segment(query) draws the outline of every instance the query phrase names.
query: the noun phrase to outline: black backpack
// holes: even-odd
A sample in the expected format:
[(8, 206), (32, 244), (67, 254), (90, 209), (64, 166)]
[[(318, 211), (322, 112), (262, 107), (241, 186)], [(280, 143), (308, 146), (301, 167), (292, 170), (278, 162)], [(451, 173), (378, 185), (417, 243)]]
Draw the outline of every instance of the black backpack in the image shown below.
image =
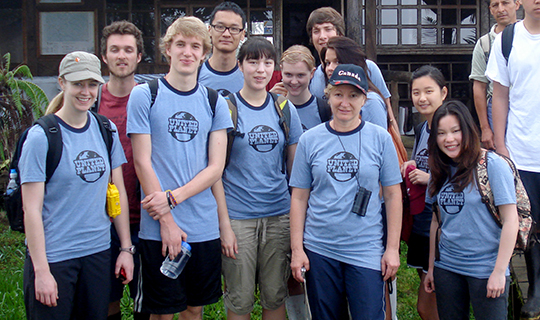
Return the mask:
[[(10, 166), (10, 173), (13, 169), (17, 172), (16, 187), (10, 194), (4, 193), (4, 199), (5, 207), (10, 226), (12, 230), (24, 233), (24, 216), (20, 184), (20, 178), (18, 165), (24, 143), (27, 137), (30, 127), (20, 135)], [(37, 120), (34, 124), (40, 125), (46, 133), (48, 144), (48, 149), (46, 159), (46, 179), (45, 183), (48, 183), (55, 171), (61, 158), (63, 145), (60, 127), (56, 118), (52, 113)], [(104, 116), (91, 111), (93, 115), (97, 120), (99, 125), (101, 134), (107, 148), (110, 164), (113, 139), (112, 133), (116, 130), (113, 130), (108, 119)]]
[(327, 101), (318, 97), (316, 97), (317, 104), (319, 115), (321, 119), (322, 122), (326, 122), (330, 120), (332, 116), (332, 112), (330, 107)]
[(502, 37), (501, 42), (502, 40), (502, 45), (501, 47), (503, 55), (506, 61), (506, 65), (508, 65), (508, 61), (510, 53), (511, 53), (514, 35), (515, 23), (513, 23), (506, 26), (502, 33)]

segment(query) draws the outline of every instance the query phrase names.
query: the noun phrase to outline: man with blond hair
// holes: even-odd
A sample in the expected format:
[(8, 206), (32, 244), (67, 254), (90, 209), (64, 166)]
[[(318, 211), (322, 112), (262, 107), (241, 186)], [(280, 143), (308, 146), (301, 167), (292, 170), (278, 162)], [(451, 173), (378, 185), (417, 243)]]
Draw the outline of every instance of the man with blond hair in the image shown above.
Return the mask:
[[(153, 95), (149, 85), (141, 85), (134, 88), (128, 103), (128, 115), (127, 132), (132, 142), (135, 167), (142, 189), (140, 237), (142, 271), (142, 294), (135, 299), (135, 310), (151, 313), (151, 319), (172, 319), (173, 314), (180, 312), (179, 319), (202, 319), (202, 306), (217, 302), (221, 296), (221, 248), (218, 222), (217, 205), (210, 188), (221, 176), (224, 167), (227, 141), (227, 129), (233, 127), (225, 99), (218, 96), (215, 102), (211, 103), (209, 89), (197, 83), (197, 71), (210, 49), (210, 39), (207, 28), (202, 21), (194, 17), (183, 17), (176, 20), (168, 29), (160, 44), (160, 48), (170, 65), (170, 71), (158, 81), (157, 94)], [(159, 270), (167, 254), (172, 260), (181, 253), (183, 240), (190, 243), (192, 255), (177, 280), (166, 277)]]

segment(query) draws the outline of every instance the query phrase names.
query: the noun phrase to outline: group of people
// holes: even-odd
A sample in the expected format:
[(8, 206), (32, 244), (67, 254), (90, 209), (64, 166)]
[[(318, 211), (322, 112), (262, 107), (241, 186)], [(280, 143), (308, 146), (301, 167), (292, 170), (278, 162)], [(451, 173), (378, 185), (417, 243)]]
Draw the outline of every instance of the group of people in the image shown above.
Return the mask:
[[(133, 78), (143, 50), (142, 34), (132, 22), (114, 22), (103, 30), (101, 57), (109, 70), (110, 80), (104, 84), (97, 56), (83, 52), (68, 53), (60, 63), (58, 80), (62, 90), (46, 109), (58, 121), (64, 147), (60, 164), (50, 179), (46, 179), (47, 135), (39, 125), (30, 130), (21, 155), (20, 167), (28, 251), (24, 273), (25, 302), (28, 319), (121, 319), (119, 301), (125, 284), (130, 284), (135, 319), (170, 319), (178, 312), (180, 319), (202, 319), (203, 307), (223, 299), (229, 319), (250, 319), (258, 287), (264, 319), (307, 319), (302, 288), (306, 289), (312, 319), (386, 319), (387, 282), (394, 278), (400, 264), (399, 252), (402, 217), (402, 180), (425, 186), (426, 198), (419, 213), (414, 215), (407, 264), (416, 268), (422, 281), (418, 296), (418, 311), (423, 319), (468, 319), (471, 301), (476, 319), (505, 319), (509, 286), (509, 263), (519, 226), (512, 170), (497, 154), (489, 153), (488, 174), (504, 227), (499, 227), (481, 200), (475, 182), (475, 168), (482, 154), (481, 142), (485, 142), (467, 108), (459, 101), (445, 101), (448, 91), (442, 73), (431, 65), (414, 71), (411, 82), (412, 103), (427, 120), (419, 127), (411, 161), (400, 164), (389, 129), (396, 124), (389, 103), (390, 95), (378, 66), (367, 58), (359, 45), (345, 36), (344, 18), (332, 8), (319, 8), (310, 14), (306, 29), (321, 61), (320, 67), (307, 47), (294, 45), (278, 56), (273, 45), (262, 37), (245, 38), (246, 15), (236, 3), (223, 2), (213, 10), (207, 27), (198, 17), (180, 17), (168, 28), (159, 45), (170, 66), (169, 72), (154, 83), (137, 84)], [(522, 114), (534, 106), (532, 97), (511, 92), (522, 80), (535, 83), (532, 65), (523, 66), (524, 44), (539, 46), (540, 20), (536, 0), (522, 0), (527, 16), (516, 28), (514, 48), (507, 64), (500, 52), (500, 37), (496, 38), (486, 74), (494, 82), (493, 99), (494, 148), (515, 160), (532, 202), (534, 215), (538, 218), (538, 171), (530, 153), (540, 147), (522, 137), (536, 131), (533, 121), (525, 135), (518, 127), (523, 125)], [(173, 281), (159, 270), (166, 255), (173, 259), (182, 252), (182, 242), (189, 242), (192, 255), (179, 277)], [(109, 218), (105, 209), (106, 188), (111, 181), (119, 188), (122, 211), (117, 218)], [(99, 120), (89, 109), (109, 117), (113, 140), (110, 151), (101, 137)], [(277, 64), (283, 79), (266, 91)], [(540, 299), (532, 282), (528, 301)], [(432, 206), (438, 206), (440, 215), (432, 214)], [(435, 236), (440, 230), (440, 240), (436, 245)]]

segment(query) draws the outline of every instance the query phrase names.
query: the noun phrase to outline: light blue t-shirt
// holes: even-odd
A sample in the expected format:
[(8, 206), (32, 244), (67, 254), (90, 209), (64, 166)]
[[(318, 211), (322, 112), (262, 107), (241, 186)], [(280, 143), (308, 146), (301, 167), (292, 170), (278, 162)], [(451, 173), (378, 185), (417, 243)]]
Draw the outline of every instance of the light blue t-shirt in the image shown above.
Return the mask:
[[(110, 248), (110, 220), (105, 209), (107, 187), (111, 170), (107, 148), (100, 131), (99, 125), (95, 117), (88, 112), (88, 120), (84, 127), (77, 129), (70, 126), (57, 117), (62, 137), (63, 146), (61, 159), (54, 173), (45, 187), (42, 215), (45, 239), (46, 254), (49, 263), (59, 262), (91, 255)], [(21, 183), (46, 182), (46, 157), (48, 149), (48, 141), (42, 126), (36, 125), (30, 129), (22, 151), (19, 164)], [(117, 132), (114, 132), (111, 159), (113, 169), (122, 165), (126, 160)], [(111, 127), (116, 131), (116, 127), (111, 121)]]
[[(232, 148), (229, 163), (223, 174), (223, 182), (230, 219), (240, 220), (276, 216), (289, 213), (290, 207), (290, 197), (287, 183), (286, 174), (282, 172), (283, 162), (283, 148), (285, 148), (285, 138), (278, 121), (279, 119), (272, 97), (269, 93), (262, 107), (253, 107), (244, 100), (240, 94), (236, 92), (235, 96), (238, 110), (238, 123), (237, 130), (244, 136), (236, 136)], [(301, 124), (295, 107), (289, 102), (291, 114), (289, 145), (296, 144), (302, 132)]]
[(384, 101), (380, 95), (375, 92), (369, 91), (367, 94), (367, 98), (366, 102), (362, 108), (361, 111), (362, 120), (375, 124), (387, 130), (387, 114), (386, 105)]
[[(389, 186), (402, 182), (397, 156), (392, 139), (388, 132), (382, 128), (363, 120), (360, 126), (351, 132), (337, 132), (330, 127), (329, 122), (318, 125), (303, 134), (298, 144), (290, 182), (290, 186), (298, 188), (311, 189), (304, 230), (304, 244), (307, 249), (324, 256), (349, 264), (374, 270), (381, 270), (380, 261), (384, 252), (383, 241), (384, 231), (379, 192), (380, 185)], [(365, 216), (362, 217), (350, 211), (358, 189), (358, 184), (372, 192)], [(360, 157), (358, 151), (361, 143)]]
[[(366, 62), (371, 82), (380, 90), (382, 94), (385, 99), (390, 97), (391, 95), (386, 85), (385, 81), (379, 68), (376, 63), (366, 58)], [(322, 69), (322, 64), (317, 67), (309, 86), (309, 91), (314, 95), (319, 98), (326, 99), (324, 94), (324, 90), (326, 87), (326, 83), (324, 73)]]
[[(219, 95), (213, 115), (208, 99), (208, 91), (206, 87), (198, 85), (189, 92), (182, 92), (175, 89), (162, 77), (159, 82), (158, 93), (154, 104), (150, 109), (150, 91), (147, 84), (136, 86), (132, 91), (127, 106), (127, 134), (151, 134), (152, 154), (151, 158), (154, 171), (160, 183), (162, 190), (173, 190), (188, 183), (208, 165), (208, 138), (211, 132), (233, 127), (227, 104), (224, 98)], [(215, 199), (209, 188), (179, 203), (172, 211), (173, 218), (180, 228), (187, 233), (189, 242), (200, 242), (212, 240), (219, 237), (217, 206)], [(139, 237), (143, 239), (161, 241), (159, 221), (153, 220), (142, 207)]]
[(219, 92), (223, 96), (227, 96), (231, 93), (239, 92), (238, 91), (243, 88), (244, 80), (243, 74), (238, 66), (227, 72), (222, 72), (214, 70), (210, 65), (208, 60), (201, 67), (199, 71), (198, 82), (203, 85), (213, 89)]
[(296, 108), (302, 124), (302, 128), (304, 132), (314, 127), (322, 122), (319, 112), (316, 96), (312, 95), (310, 99), (304, 104), (300, 105), (295, 105)]
[[(454, 192), (453, 185), (446, 182), (437, 195), (437, 200), (439, 205), (442, 225), (439, 245), (440, 253), (440, 261), (435, 261), (435, 266), (456, 273), (482, 279), (488, 279), (494, 269), (500, 243), (501, 229), (497, 224), (484, 203), (482, 203), (480, 194), (475, 184), (468, 185), (463, 192)], [(516, 203), (515, 189), (512, 171), (504, 160), (490, 152), (488, 156), (488, 164), (487, 171), (496, 206)], [(509, 275), (508, 268), (505, 275)]]

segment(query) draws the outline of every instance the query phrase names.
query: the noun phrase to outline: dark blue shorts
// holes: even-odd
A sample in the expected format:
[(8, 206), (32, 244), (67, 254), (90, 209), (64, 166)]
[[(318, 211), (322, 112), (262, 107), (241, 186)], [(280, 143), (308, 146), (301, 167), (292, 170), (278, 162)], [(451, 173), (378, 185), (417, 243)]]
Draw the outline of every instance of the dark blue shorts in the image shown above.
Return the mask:
[(152, 314), (172, 314), (184, 311), (189, 306), (203, 306), (217, 302), (222, 295), (221, 286), (221, 242), (219, 238), (214, 240), (198, 243), (190, 243), (192, 255), (183, 271), (177, 279), (168, 278), (161, 273), (160, 268), (164, 258), (162, 254), (162, 241), (140, 239), (141, 261), (142, 290), (135, 300), (134, 311)]
[(350, 312), (353, 320), (385, 320), (385, 307), (384, 282), (380, 271), (355, 266), (345, 263), (305, 250), (310, 262), (310, 269), (306, 274), (307, 292), (313, 319), (338, 320), (348, 318), (343, 314), (344, 310), (343, 306), (348, 299)]
[(106, 319), (108, 310), (110, 285), (110, 251), (106, 250), (91, 255), (55, 263), (49, 263), (50, 270), (57, 284), (59, 298), (56, 307), (47, 307), (35, 299), (35, 274), (31, 259), (27, 253), (24, 268), (24, 298), (26, 309), (27, 319), (38, 319), (42, 320), (53, 319)]

